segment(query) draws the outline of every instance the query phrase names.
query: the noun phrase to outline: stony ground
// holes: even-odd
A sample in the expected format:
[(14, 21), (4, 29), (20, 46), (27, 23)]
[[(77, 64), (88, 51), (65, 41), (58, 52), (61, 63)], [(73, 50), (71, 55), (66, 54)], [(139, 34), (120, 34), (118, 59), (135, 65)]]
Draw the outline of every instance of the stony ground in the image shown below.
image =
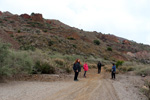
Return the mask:
[(143, 84), (142, 77), (138, 76), (130, 75), (117, 75), (115, 80), (110, 79), (110, 73), (106, 73), (103, 70), (101, 74), (97, 74), (97, 70), (92, 70), (87, 72), (87, 78), (82, 78), (83, 72), (80, 73), (80, 77), (78, 82), (73, 81), (73, 76), (69, 78), (71, 79), (58, 81), (51, 82), (31, 81), (19, 81), (4, 83), (0, 83), (0, 100), (146, 100), (146, 97), (140, 92), (140, 88)]

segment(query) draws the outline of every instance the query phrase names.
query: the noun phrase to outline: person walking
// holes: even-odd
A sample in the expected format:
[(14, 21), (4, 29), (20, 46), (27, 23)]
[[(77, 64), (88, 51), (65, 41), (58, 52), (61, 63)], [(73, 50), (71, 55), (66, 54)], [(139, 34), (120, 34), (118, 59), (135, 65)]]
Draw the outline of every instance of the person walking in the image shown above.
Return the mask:
[(97, 65), (98, 69), (98, 74), (100, 74), (101, 70), (101, 66), (102, 66), (101, 62), (99, 61)]
[(73, 66), (73, 69), (75, 73), (74, 77), (74, 81), (78, 81), (78, 75), (80, 71), (81, 73), (81, 64), (79, 59), (76, 59), (76, 60)]
[(111, 72), (112, 78), (113, 79), (115, 79), (116, 67), (116, 66), (113, 62), (112, 70), (112, 74)]
[(85, 62), (84, 66), (83, 64), (84, 72), (84, 76), (86, 79), (86, 73), (88, 70), (88, 64)]

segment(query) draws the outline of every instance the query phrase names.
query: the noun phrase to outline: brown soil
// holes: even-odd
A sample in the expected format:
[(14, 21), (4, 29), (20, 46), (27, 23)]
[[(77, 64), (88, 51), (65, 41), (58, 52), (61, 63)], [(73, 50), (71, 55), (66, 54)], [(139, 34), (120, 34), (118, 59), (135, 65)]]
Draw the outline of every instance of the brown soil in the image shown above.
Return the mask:
[(97, 70), (89, 70), (87, 73), (87, 78), (82, 78), (83, 72), (80, 73), (79, 77), (79, 81), (73, 81), (73, 75), (69, 77), (68, 76), (68, 80), (64, 80), (51, 82), (31, 81), (18, 81), (6, 83), (1, 83), (0, 86), (0, 100), (146, 100), (146, 98), (139, 90), (140, 86), (142, 86), (143, 82), (141, 81), (142, 77), (127, 75), (116, 75), (116, 80), (114, 80), (110, 79), (110, 73), (107, 73), (102, 70), (102, 74), (97, 74)]

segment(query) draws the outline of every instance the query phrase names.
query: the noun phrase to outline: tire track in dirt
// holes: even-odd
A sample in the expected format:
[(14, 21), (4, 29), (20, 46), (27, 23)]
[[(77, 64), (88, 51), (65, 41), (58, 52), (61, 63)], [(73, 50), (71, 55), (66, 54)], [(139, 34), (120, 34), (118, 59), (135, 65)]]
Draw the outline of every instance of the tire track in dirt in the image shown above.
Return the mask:
[(102, 70), (102, 72), (99, 76), (99, 74), (94, 74), (90, 72), (88, 75), (90, 77), (83, 79), (79, 80), (81, 81), (75, 82), (69, 87), (65, 89), (63, 89), (54, 94), (48, 98), (44, 99), (47, 100), (101, 100), (99, 99), (106, 100), (119, 100), (119, 99), (113, 86), (109, 80), (104, 79), (105, 76), (106, 78), (106, 76)]

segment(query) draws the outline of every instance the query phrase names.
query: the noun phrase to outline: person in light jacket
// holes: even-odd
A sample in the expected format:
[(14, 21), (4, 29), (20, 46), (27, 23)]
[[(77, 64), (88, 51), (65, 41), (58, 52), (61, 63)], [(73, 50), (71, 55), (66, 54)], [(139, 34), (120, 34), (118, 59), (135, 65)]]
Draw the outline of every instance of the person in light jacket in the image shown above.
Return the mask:
[(84, 76), (86, 79), (86, 73), (88, 70), (88, 64), (85, 62), (84, 66), (83, 64), (84, 72)]
[(73, 66), (74, 73), (75, 71), (74, 81), (78, 81), (78, 75), (80, 71), (81, 73), (81, 66), (79, 58), (78, 60), (77, 58)]

